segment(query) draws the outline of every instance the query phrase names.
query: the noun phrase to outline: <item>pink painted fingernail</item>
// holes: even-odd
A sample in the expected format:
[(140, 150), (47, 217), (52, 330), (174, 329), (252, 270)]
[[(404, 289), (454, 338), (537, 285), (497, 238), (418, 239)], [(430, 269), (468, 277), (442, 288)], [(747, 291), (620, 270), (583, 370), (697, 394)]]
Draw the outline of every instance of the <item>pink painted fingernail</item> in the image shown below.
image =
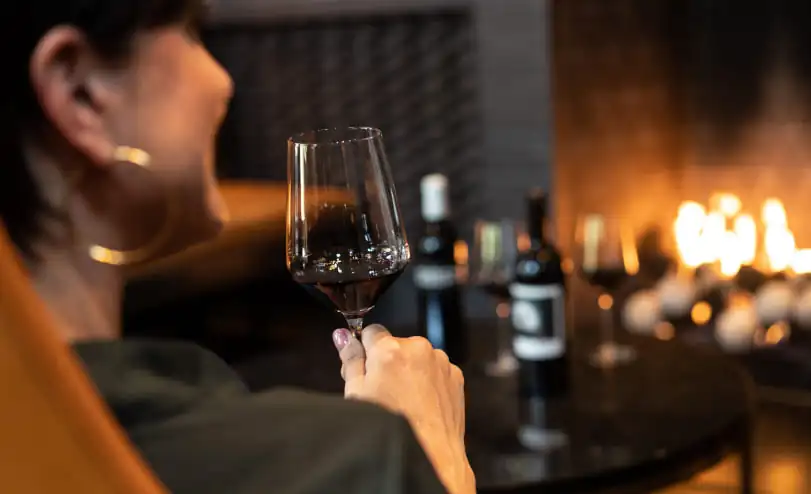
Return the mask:
[(334, 344), (337, 350), (340, 351), (349, 344), (351, 335), (347, 329), (338, 329), (334, 331), (332, 336)]

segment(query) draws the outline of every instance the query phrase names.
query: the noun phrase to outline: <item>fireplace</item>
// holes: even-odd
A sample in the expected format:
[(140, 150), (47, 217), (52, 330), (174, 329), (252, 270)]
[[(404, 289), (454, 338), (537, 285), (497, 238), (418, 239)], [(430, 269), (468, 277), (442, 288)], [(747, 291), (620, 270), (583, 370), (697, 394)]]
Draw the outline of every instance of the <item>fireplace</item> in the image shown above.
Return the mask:
[[(559, 243), (568, 246), (575, 217), (589, 212), (615, 214), (628, 218), (640, 236), (655, 230), (664, 250), (684, 274), (702, 266), (722, 280), (732, 280), (754, 269), (767, 279), (787, 278), (799, 295), (811, 268), (811, 228), (807, 215), (807, 187), (811, 182), (811, 43), (811, 3), (785, 0), (771, 2), (716, 0), (560, 0), (553, 3), (553, 105), (555, 113), (555, 164)], [(771, 348), (745, 355), (759, 380), (778, 385), (787, 379), (807, 388), (805, 362), (811, 360), (806, 344), (785, 348)], [(791, 331), (784, 325), (761, 328), (760, 343), (783, 343)], [(692, 317), (703, 324), (710, 320), (706, 305), (697, 304)]]
[[(757, 219), (759, 258), (764, 245), (791, 241), (773, 228), (769, 243), (764, 240), (763, 208), (777, 213), (783, 207), (797, 247), (811, 247), (811, 230), (805, 219), (807, 184), (811, 183), (811, 103), (811, 71), (807, 53), (811, 52), (811, 39), (805, 26), (811, 21), (811, 8), (800, 2), (625, 0), (578, 0), (554, 2), (553, 33), (556, 189), (560, 212), (561, 242), (569, 238), (573, 215), (587, 211), (618, 213), (631, 218), (638, 230), (656, 226), (674, 255), (680, 253), (673, 223), (687, 200), (717, 211), (719, 200), (743, 214), (742, 225)], [(686, 233), (680, 242), (685, 249)]]

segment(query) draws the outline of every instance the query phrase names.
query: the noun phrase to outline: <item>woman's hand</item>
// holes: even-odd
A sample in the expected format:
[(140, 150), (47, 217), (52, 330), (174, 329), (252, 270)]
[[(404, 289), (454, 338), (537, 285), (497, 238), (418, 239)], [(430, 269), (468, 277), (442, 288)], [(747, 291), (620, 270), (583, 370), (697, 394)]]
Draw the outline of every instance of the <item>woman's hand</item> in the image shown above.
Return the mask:
[(381, 325), (372, 325), (362, 330), (362, 342), (351, 336), (348, 330), (340, 329), (334, 332), (333, 337), (341, 358), (346, 397), (373, 402), (407, 418), (444, 484), (452, 494), (475, 494), (475, 479), (469, 465), (464, 446), (465, 420), (464, 379), (461, 370), (450, 363), (446, 354), (440, 350), (435, 350), (425, 338), (395, 338)]

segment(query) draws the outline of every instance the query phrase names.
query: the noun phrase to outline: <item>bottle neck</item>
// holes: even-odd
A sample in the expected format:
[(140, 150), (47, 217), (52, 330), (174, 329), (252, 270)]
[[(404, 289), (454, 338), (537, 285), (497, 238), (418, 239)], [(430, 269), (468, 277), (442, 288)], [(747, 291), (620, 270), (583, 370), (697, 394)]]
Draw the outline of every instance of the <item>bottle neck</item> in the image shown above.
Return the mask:
[(527, 232), (533, 247), (538, 247), (547, 245), (546, 232), (546, 227), (547, 211), (545, 198), (532, 198), (528, 201), (527, 218)]

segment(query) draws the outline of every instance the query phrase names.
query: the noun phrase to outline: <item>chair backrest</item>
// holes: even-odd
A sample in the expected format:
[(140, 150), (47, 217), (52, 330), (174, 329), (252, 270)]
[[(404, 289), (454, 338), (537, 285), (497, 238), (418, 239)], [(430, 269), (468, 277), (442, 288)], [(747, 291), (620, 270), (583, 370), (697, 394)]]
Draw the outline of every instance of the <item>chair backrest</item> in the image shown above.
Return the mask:
[(34, 290), (3, 228), (0, 224), (0, 394), (2, 398), (0, 409), (0, 492), (19, 494), (61, 493), (67, 494), (155, 494), (167, 492), (138, 455), (96, 391), (81, 365), (59, 333), (49, 312)]

